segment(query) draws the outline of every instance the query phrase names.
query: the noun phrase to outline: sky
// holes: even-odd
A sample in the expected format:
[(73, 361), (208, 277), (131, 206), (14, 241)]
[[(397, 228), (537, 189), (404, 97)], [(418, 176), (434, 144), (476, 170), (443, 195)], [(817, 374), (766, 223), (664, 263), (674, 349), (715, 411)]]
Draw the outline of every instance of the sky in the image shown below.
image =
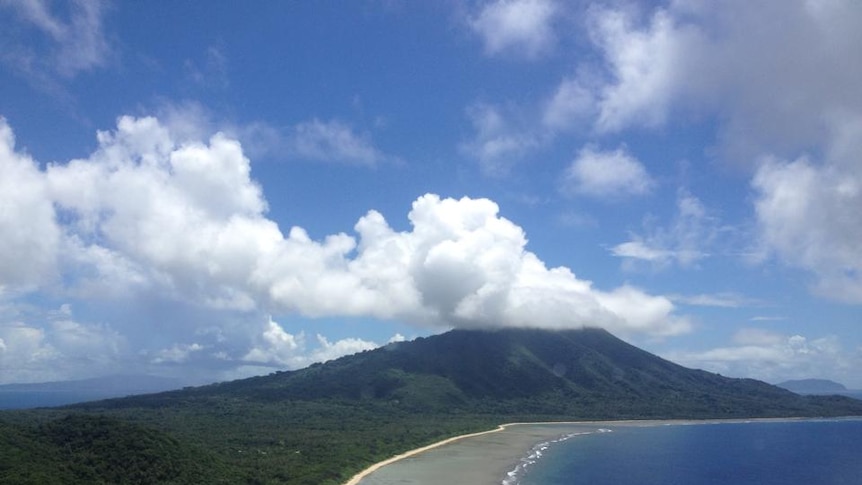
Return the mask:
[(139, 2), (0, 0), (0, 383), (54, 381), (117, 374), (150, 374), (203, 383), (270, 373), (455, 328), (535, 327), (557, 329), (599, 326), (640, 347), (685, 366), (776, 383), (787, 379), (826, 378), (862, 389), (862, 17), (862, 3), (852, 0), (491, 1)]

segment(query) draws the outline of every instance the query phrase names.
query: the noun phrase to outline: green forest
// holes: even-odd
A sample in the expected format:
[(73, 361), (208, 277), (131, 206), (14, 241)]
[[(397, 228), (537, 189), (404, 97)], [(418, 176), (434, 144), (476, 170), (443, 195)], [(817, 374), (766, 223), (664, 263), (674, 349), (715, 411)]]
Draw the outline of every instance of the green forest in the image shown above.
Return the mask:
[(154, 483), (338, 484), (370, 465), (393, 455), (452, 436), (493, 428), (503, 422), (626, 419), (862, 416), (862, 401), (839, 396), (801, 396), (757, 380), (731, 378), (678, 366), (623, 342), (604, 331), (590, 330), (559, 332), (512, 330), (495, 332), (458, 331), (365, 352), (301, 370), (169, 392), (88, 403), (58, 408), (0, 412), (0, 484), (83, 483)]

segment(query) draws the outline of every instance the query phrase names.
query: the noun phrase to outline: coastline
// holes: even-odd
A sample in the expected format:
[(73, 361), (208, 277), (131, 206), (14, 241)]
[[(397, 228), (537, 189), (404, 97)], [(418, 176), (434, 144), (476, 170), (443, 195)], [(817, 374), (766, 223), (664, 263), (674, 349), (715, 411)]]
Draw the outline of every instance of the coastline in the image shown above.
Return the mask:
[(504, 478), (519, 465), (519, 461), (538, 444), (572, 437), (581, 434), (594, 433), (604, 428), (626, 426), (649, 426), (788, 421), (811, 419), (787, 417), (783, 418), (647, 420), (590, 421), (505, 423), (492, 430), (455, 436), (400, 454), (374, 464), (354, 475), (343, 485), (380, 485), (392, 483), (438, 483), (439, 474), (452, 474), (462, 479), (470, 475), (469, 483), (499, 485)]
[(504, 430), (507, 425), (502, 423), (495, 429), (479, 432), (460, 435), (449, 438), (418, 448), (411, 450), (374, 464), (358, 473), (343, 485), (358, 485), (362, 479), (375, 472), (383, 467), (399, 461), (442, 446), (461, 440), (497, 432)]

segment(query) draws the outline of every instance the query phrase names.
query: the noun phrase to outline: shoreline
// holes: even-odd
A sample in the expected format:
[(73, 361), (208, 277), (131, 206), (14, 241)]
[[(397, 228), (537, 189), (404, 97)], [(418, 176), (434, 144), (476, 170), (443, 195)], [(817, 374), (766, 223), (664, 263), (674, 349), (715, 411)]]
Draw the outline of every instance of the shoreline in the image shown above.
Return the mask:
[(343, 485), (358, 485), (361, 480), (372, 473), (385, 466), (436, 448), (461, 440), (497, 432), (505, 430), (508, 424), (501, 424), (495, 429), (455, 436), (418, 448), (406, 452), (376, 463), (361, 471), (352, 477)]
[[(516, 427), (532, 428), (534, 432), (520, 437), (523, 443), (531, 443), (525, 448), (519, 448), (525, 453), (534, 445), (546, 439), (559, 435), (561, 431), (567, 428), (571, 431), (587, 428), (601, 428), (611, 426), (635, 426), (640, 427), (672, 425), (687, 425), (762, 422), (782, 422), (817, 419), (801, 417), (781, 417), (779, 418), (747, 418), (701, 419), (635, 420), (575, 421), (525, 422), (517, 422), (500, 424), (494, 429), (451, 437), (434, 443), (410, 450), (373, 464), (351, 477), (344, 485), (359, 485), (364, 479), (387, 466), (421, 454), (437, 450), (445, 446), (474, 438), (485, 437), (507, 431), (511, 431)], [(508, 455), (506, 462), (507, 469), (503, 474), (517, 466), (520, 455), (514, 456)], [(548, 426), (548, 432), (540, 433), (536, 429)]]

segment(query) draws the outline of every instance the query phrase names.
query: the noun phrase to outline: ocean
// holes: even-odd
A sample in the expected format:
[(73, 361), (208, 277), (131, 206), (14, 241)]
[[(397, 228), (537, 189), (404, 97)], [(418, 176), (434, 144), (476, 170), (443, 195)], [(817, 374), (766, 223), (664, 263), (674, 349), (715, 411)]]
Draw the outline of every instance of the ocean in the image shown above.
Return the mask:
[(537, 445), (503, 483), (507, 485), (653, 485), (754, 485), (858, 485), (862, 484), (862, 420), (805, 420), (707, 424), (678, 424), (643, 427), (612, 426), (592, 433), (567, 436)]

